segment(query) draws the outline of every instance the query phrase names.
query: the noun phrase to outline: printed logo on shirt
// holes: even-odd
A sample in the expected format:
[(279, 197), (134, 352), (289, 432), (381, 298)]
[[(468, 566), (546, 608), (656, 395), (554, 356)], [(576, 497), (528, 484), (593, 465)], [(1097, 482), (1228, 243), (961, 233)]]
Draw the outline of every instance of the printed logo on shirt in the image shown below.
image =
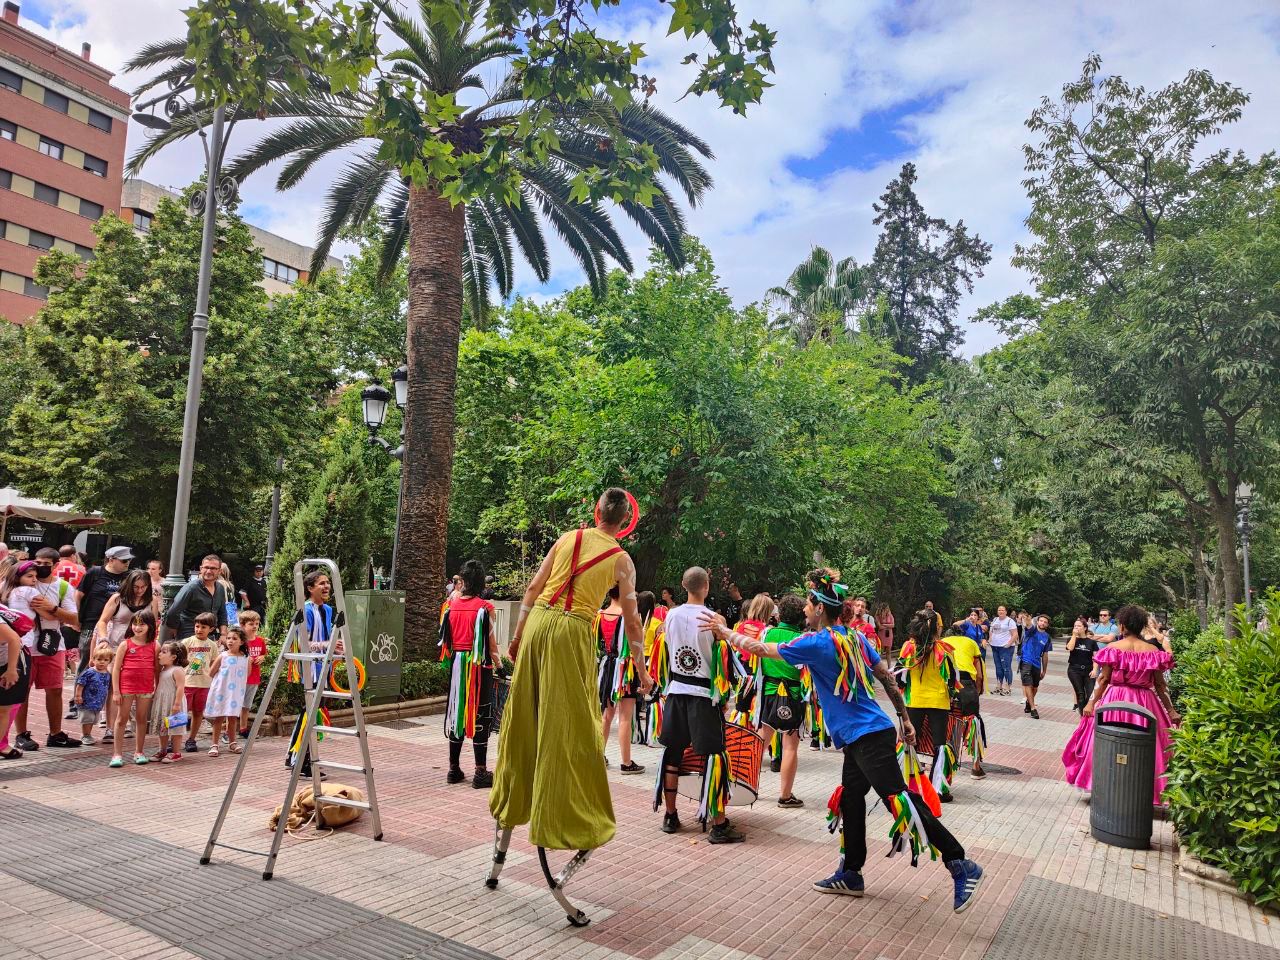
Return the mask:
[(689, 676), (695, 676), (700, 675), (702, 664), (702, 659), (697, 649), (689, 646), (680, 646), (675, 653), (675, 664), (679, 673)]
[(777, 704), (775, 709), (778, 719), (783, 720), (789, 720), (793, 718), (793, 710), (788, 702), (782, 701)]

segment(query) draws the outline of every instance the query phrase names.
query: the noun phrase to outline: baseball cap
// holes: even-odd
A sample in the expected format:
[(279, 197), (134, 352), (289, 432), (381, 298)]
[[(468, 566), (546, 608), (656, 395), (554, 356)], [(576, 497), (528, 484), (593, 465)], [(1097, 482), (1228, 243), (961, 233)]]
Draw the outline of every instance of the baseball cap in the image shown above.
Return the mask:
[(122, 545), (110, 548), (105, 551), (105, 557), (109, 559), (114, 559), (124, 561), (129, 561), (134, 560), (135, 556), (130, 547)]

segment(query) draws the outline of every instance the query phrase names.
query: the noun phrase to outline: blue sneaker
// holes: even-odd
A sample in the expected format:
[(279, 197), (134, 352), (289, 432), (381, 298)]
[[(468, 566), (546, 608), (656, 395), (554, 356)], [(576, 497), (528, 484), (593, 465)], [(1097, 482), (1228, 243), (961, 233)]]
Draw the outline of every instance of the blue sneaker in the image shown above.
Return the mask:
[(827, 879), (814, 882), (812, 886), (816, 890), (823, 893), (857, 897), (864, 896), (864, 882), (860, 872), (840, 869)]
[(954, 897), (954, 913), (964, 912), (972, 903), (980, 886), (984, 873), (981, 867), (972, 860), (965, 859), (950, 862), (946, 865), (953, 877), (955, 890)]

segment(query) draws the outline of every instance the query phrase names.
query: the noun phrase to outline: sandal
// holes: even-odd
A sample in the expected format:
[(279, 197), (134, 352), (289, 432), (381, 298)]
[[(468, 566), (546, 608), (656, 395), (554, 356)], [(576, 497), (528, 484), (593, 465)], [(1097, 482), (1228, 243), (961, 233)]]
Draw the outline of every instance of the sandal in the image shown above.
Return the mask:
[(134, 755), (134, 761), (135, 765), (147, 765), (149, 762), (148, 758), (143, 754), (139, 753)]
[(219, 748), (216, 745), (211, 747), (208, 751), (208, 756), (216, 758), (220, 756)]
[(109, 767), (114, 768), (119, 768), (123, 767), (123, 758), (119, 754), (112, 757), (109, 763)]
[(235, 754), (239, 754), (243, 751), (241, 745), (237, 742), (232, 742), (229, 747), (231, 753)]
[(15, 747), (11, 747), (11, 748), (1, 753), (0, 754), (0, 759), (10, 760), (19, 759), (24, 756), (23, 751)]

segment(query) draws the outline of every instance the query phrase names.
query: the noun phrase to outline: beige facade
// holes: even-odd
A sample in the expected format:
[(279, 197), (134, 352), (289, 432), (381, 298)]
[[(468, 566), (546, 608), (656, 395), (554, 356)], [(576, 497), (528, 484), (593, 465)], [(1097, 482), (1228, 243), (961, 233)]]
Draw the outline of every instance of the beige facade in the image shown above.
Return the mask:
[[(299, 244), (249, 224), (249, 229), (256, 243), (263, 252), (263, 288), (270, 294), (289, 293), (296, 283), (309, 279), (313, 248)], [(120, 216), (144, 232), (163, 198), (180, 199), (178, 194), (164, 187), (139, 179), (126, 179), (123, 184), (120, 205)], [(341, 271), (342, 262), (334, 257), (327, 257), (326, 266)]]

